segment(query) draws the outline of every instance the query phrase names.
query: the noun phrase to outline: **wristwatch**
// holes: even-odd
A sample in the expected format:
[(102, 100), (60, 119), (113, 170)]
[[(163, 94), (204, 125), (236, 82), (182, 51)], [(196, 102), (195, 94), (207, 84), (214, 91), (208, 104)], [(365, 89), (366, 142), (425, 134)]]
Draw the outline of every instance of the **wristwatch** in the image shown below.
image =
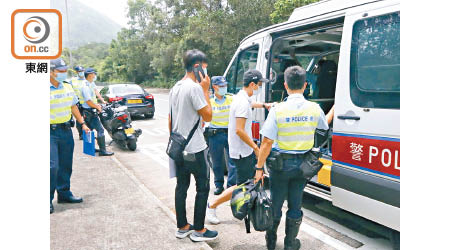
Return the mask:
[(255, 168), (254, 166), (255, 170), (259, 171), (257, 170), (260, 170), (264, 171), (264, 167), (258, 168), (255, 164)]

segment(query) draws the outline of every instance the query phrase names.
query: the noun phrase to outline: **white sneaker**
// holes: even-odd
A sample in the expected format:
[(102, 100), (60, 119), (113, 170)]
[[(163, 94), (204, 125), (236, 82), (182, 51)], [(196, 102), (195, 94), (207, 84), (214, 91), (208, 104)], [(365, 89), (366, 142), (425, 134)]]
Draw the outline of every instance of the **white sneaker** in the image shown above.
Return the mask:
[(211, 224), (216, 225), (220, 223), (220, 220), (217, 218), (216, 213), (216, 209), (210, 208), (208, 203), (206, 213), (206, 217), (207, 221)]

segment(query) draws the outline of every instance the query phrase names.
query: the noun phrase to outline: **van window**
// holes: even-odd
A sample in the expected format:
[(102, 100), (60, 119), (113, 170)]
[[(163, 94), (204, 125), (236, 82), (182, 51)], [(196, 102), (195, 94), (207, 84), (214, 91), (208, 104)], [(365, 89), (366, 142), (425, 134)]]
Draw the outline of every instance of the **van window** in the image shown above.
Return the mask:
[(350, 74), (350, 89), (352, 102), (359, 107), (375, 108), (400, 109), (400, 16), (398, 12), (370, 18), (355, 22), (353, 29), (351, 49)]
[(225, 76), (227, 82), (229, 83), (227, 87), (228, 87), (228, 91), (229, 93), (233, 93), (233, 86), (235, 81), (235, 77), (236, 67), (237, 57), (235, 57), (226, 75)]
[(256, 65), (257, 61), (259, 47), (260, 46), (256, 45), (242, 51), (238, 56), (237, 67), (237, 77), (236, 77), (234, 86), (232, 93), (237, 93), (243, 86), (243, 76), (246, 71), (250, 69), (256, 69)]

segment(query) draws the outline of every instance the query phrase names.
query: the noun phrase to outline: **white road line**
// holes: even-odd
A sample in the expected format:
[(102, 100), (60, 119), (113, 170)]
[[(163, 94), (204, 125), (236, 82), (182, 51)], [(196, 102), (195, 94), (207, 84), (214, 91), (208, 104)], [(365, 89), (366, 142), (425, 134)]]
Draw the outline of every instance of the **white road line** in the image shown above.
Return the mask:
[(321, 231), (311, 226), (306, 223), (302, 223), (300, 227), (300, 230), (307, 233), (312, 236), (316, 238), (330, 246), (335, 248), (339, 250), (344, 250), (355, 249), (338, 240), (334, 238), (329, 236)]
[(144, 132), (150, 135), (155, 136), (164, 136), (168, 135), (168, 133), (167, 129), (157, 128), (150, 130), (144, 129), (140, 129)]

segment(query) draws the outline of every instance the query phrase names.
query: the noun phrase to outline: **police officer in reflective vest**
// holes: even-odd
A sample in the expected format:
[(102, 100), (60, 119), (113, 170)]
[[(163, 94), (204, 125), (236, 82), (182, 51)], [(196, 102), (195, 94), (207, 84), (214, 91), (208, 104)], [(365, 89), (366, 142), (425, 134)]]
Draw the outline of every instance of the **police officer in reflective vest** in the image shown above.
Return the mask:
[[(96, 74), (95, 70), (91, 68), (87, 68), (85, 71), (85, 78), (84, 85), (81, 91), (83, 98), (80, 102), (82, 106), (83, 110), (83, 116), (85, 117), (87, 124), (90, 129), (96, 130), (97, 134), (97, 142), (99, 146), (99, 156), (110, 156), (115, 153), (106, 151), (105, 137), (103, 125), (102, 125), (98, 115), (102, 111), (101, 107), (98, 103), (97, 96), (101, 97), (95, 87)], [(104, 99), (100, 99), (103, 103), (104, 103)]]
[[(76, 71), (77, 75), (71, 79), (71, 83), (74, 90), (77, 96), (79, 101), (84, 99), (81, 93), (81, 90), (84, 84), (85, 79), (84, 72), (84, 68), (81, 66), (75, 66), (74, 69)], [(76, 126), (79, 136), (79, 140), (82, 140), (82, 135), (81, 126), (82, 125), (77, 122), (76, 121)], [(81, 113), (82, 109), (82, 108), (80, 104), (77, 104), (78, 107)]]
[(323, 112), (318, 104), (305, 100), (303, 93), (307, 86), (305, 70), (299, 66), (293, 66), (286, 69), (284, 76), (285, 81), (284, 85), (289, 96), (286, 101), (276, 105), (270, 111), (261, 131), (263, 138), (256, 168), (255, 181), (262, 179), (264, 164), (270, 153), (270, 159), (276, 159), (269, 165), (271, 199), (272, 199), (274, 223), (272, 228), (266, 231), (266, 244), (268, 249), (275, 249), (276, 243), (277, 229), (281, 219), (282, 213), (282, 206), (286, 197), (288, 202), (288, 209), (286, 215), (286, 235), (284, 241), (284, 249), (300, 249), (300, 241), (296, 238), (302, 220), (303, 214), (301, 209), (303, 193), (307, 181), (303, 176), (299, 166), (303, 160), (304, 154), (312, 148), (314, 144), (314, 136), (316, 128), (327, 130), (328, 126), (326, 118)]
[[(226, 95), (227, 91), (227, 80), (222, 76), (213, 76), (211, 80), (214, 91), (214, 97), (210, 99), (213, 115), (209, 126), (206, 131), (208, 138), (210, 153), (212, 160), (212, 166), (214, 174), (214, 181), (216, 188), (214, 192), (215, 196), (221, 194), (224, 190), (224, 170), (225, 164), (228, 164), (228, 171), (227, 188), (228, 188), (236, 184), (235, 167), (234, 163), (229, 156), (228, 137), (228, 129), (230, 105), (231, 105), (233, 96), (229, 95)], [(227, 162), (223, 161), (225, 156)]]
[(83, 201), (82, 198), (75, 197), (70, 190), (70, 180), (72, 172), (72, 165), (74, 146), (73, 134), (71, 128), (73, 125), (72, 119), (72, 114), (81, 125), (83, 130), (87, 132), (89, 131), (76, 105), (78, 100), (70, 84), (64, 82), (67, 77), (67, 67), (62, 59), (50, 60), (50, 213), (53, 213), (54, 210), (52, 202), (54, 196), (55, 188), (58, 193), (58, 203), (78, 203)]

